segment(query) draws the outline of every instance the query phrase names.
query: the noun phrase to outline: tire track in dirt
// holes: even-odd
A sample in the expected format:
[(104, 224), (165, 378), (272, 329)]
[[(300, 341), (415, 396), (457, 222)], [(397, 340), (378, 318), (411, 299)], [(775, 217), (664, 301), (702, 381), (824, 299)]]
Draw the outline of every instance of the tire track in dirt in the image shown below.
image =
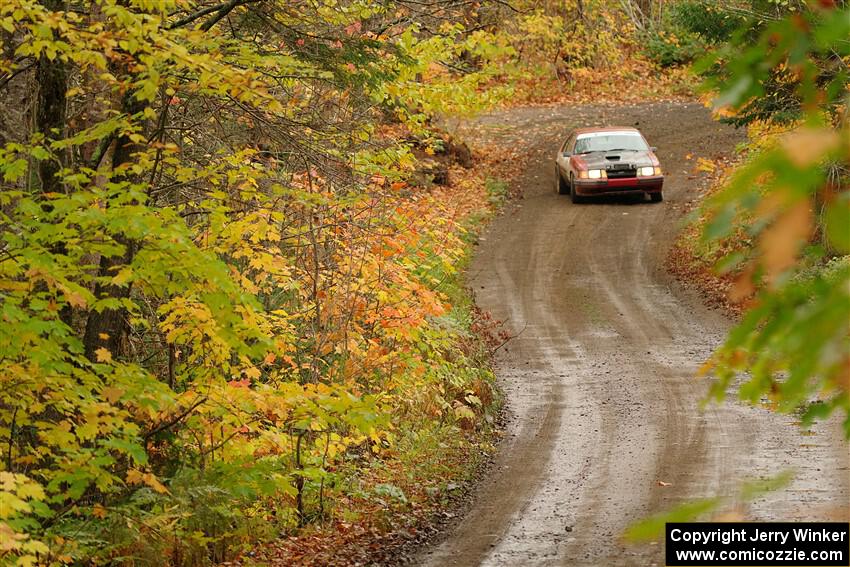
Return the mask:
[[(469, 512), (442, 541), (423, 553), (419, 563), (430, 565), (663, 565), (661, 545), (625, 546), (617, 537), (630, 522), (688, 499), (731, 492), (742, 479), (766, 477), (792, 467), (798, 474), (790, 489), (745, 505), (752, 519), (847, 519), (850, 515), (848, 450), (835, 421), (817, 426), (815, 437), (804, 437), (788, 418), (731, 401), (697, 410), (708, 384), (693, 377), (697, 368), (722, 339), (730, 323), (672, 282), (660, 267), (680, 217), (678, 204), (694, 198), (685, 155), (710, 156), (731, 151), (740, 138), (734, 130), (714, 123), (700, 105), (661, 103), (619, 107), (535, 108), (511, 110), (485, 117), (475, 124), (485, 133), (517, 145), (533, 137), (530, 164), (521, 180), (526, 196), (492, 224), (482, 241), (469, 280), (479, 304), (519, 335), (498, 355), (497, 374), (506, 396), (510, 419), (495, 464), (477, 492)], [(658, 152), (666, 172), (665, 203), (659, 205), (615, 200), (576, 206), (554, 192), (553, 154), (569, 128), (607, 123), (639, 126)]]

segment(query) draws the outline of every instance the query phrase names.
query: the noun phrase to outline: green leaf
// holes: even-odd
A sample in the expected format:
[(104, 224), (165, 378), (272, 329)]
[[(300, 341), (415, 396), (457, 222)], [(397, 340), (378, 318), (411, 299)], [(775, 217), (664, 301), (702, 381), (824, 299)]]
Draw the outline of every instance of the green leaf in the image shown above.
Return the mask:
[(668, 522), (692, 522), (717, 509), (722, 502), (721, 498), (710, 498), (684, 503), (671, 510), (634, 523), (625, 531), (624, 536), (626, 540), (635, 543), (657, 539), (663, 536), (665, 532), (665, 527)]

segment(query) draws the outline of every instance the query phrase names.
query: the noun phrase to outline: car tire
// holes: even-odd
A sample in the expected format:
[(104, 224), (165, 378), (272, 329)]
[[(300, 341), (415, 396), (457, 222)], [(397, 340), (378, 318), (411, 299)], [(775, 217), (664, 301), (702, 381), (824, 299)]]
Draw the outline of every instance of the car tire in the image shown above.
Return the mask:
[(582, 196), (577, 194), (573, 177), (571, 174), (570, 179), (569, 188), (569, 192), (571, 199), (572, 203), (577, 204), (586, 202), (586, 198)]
[(559, 195), (565, 195), (569, 193), (569, 189), (564, 182), (558, 167), (556, 166), (556, 175), (557, 179), (556, 183), (557, 187), (557, 191)]
[(660, 191), (655, 193), (651, 193), (649, 194), (651, 201), (652, 202), (656, 203), (664, 201), (663, 200), (663, 195)]

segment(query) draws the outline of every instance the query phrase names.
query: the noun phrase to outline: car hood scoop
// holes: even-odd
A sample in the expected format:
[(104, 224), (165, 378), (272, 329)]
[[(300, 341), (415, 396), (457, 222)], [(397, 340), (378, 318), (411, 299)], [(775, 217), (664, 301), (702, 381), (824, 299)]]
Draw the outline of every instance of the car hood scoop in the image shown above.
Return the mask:
[(586, 167), (590, 169), (596, 168), (607, 169), (611, 167), (639, 167), (644, 165), (649, 166), (654, 164), (651, 152), (647, 151), (614, 151), (609, 153), (599, 152), (580, 156)]

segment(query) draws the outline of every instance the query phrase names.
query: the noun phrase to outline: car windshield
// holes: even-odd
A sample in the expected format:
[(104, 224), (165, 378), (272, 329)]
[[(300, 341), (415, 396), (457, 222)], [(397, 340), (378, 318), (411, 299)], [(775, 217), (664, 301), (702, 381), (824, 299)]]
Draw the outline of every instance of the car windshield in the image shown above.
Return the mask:
[(579, 154), (586, 153), (606, 151), (645, 151), (649, 149), (641, 135), (635, 132), (601, 132), (582, 135), (576, 140), (575, 153)]

